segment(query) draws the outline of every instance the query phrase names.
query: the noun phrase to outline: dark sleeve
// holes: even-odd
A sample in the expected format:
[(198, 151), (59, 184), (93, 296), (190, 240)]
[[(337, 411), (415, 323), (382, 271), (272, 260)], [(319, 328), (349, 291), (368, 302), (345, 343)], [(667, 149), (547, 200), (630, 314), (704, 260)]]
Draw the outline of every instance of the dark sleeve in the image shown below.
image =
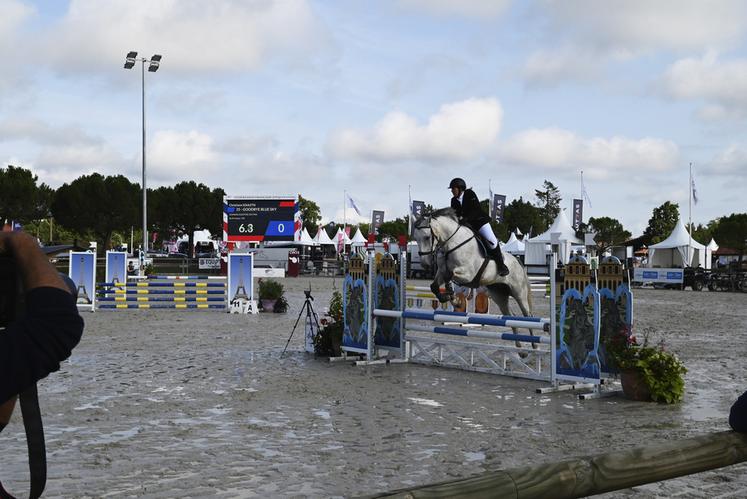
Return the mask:
[(451, 208), (452, 208), (456, 211), (458, 216), (461, 216), (461, 205), (458, 201), (457, 199), (452, 197), (451, 202)]
[(731, 407), (729, 419), (729, 423), (733, 430), (740, 432), (747, 432), (747, 392), (744, 392)]
[(475, 227), (476, 230), (483, 225), (490, 222), (490, 218), (484, 212), (477, 196), (473, 190), (469, 189), (465, 191), (464, 198), (464, 211), (465, 215)]
[(61, 362), (69, 357), (73, 348), (79, 343), (83, 329), (83, 320), (78, 313), (74, 298), (71, 294), (57, 288), (44, 287), (32, 289), (25, 296), (25, 315), (9, 326), (0, 335), (0, 403), (21, 392), (50, 373), (58, 370)]

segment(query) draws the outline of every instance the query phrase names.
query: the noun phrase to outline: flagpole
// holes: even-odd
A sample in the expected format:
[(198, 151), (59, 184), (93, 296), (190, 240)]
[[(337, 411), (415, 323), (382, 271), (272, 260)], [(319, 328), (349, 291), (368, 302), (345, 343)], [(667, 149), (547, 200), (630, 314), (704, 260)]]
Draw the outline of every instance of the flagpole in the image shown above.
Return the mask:
[(691, 258), (690, 253), (692, 245), (692, 182), (692, 162), (690, 162), (689, 167), (689, 184), (688, 189), (689, 221), (689, 242), (687, 256), (688, 254), (688, 260), (687, 264), (691, 266)]
[(409, 204), (408, 211), (408, 240), (410, 236), (412, 232), (412, 223), (413, 211), (411, 193), (411, 186), (412, 185), (408, 184), (408, 200)]
[(343, 208), (344, 218), (343, 229), (343, 233), (345, 233), (346, 229), (346, 215), (347, 197), (346, 190), (344, 190), (344, 197)]
[(489, 215), (490, 213), (491, 222), (495, 220), (495, 215), (494, 211), (493, 198), (492, 184), (491, 183), (492, 179), (490, 177), (488, 181), (489, 185), (489, 190), (488, 209)]

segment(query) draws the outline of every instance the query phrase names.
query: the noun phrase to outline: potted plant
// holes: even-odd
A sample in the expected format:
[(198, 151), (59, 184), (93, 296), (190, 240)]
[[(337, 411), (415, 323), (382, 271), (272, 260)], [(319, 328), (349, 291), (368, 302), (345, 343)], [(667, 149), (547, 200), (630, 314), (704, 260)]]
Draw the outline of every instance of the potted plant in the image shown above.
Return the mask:
[(288, 309), (288, 304), (285, 298), (283, 285), (278, 281), (271, 279), (258, 279), (259, 289), (259, 295), (260, 307), (262, 311), (284, 312)]
[(316, 355), (329, 357), (334, 356), (339, 356), (341, 353), (341, 349), (343, 330), (344, 325), (343, 320), (342, 294), (338, 291), (334, 291), (331, 299), (329, 308), (327, 312), (320, 321), (321, 328), (314, 338), (314, 349)]
[(636, 337), (623, 330), (608, 341), (606, 346), (612, 365), (620, 371), (620, 377), (624, 395), (634, 400), (650, 400), (669, 404), (681, 401), (684, 394), (684, 375), (687, 371), (684, 365), (674, 353), (666, 351), (663, 339), (654, 347), (649, 342), (649, 334), (645, 333), (643, 343), (639, 344)]

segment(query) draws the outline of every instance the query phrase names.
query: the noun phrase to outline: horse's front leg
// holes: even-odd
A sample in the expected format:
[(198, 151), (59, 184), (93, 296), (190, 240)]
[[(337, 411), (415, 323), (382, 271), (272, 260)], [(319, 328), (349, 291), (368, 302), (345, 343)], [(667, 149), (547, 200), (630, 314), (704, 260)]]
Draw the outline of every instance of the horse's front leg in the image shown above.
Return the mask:
[[(453, 289), (450, 281), (440, 267), (436, 274), (434, 280), (430, 286), (431, 290), (441, 304), (451, 300), (453, 297)], [(441, 294), (441, 284), (445, 285), (446, 292)]]

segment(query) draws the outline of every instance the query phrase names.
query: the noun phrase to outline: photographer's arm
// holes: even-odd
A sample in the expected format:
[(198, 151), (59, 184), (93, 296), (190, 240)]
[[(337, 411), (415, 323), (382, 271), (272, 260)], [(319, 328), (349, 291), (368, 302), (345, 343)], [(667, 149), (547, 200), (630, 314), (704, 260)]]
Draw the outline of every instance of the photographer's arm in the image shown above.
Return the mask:
[(22, 232), (0, 233), (0, 252), (8, 254), (14, 258), (23, 284), (23, 289), (27, 292), (39, 287), (52, 287), (70, 292), (56, 270), (49, 262), (47, 258), (42, 252), (36, 240)]
[(73, 347), (80, 341), (84, 322), (78, 313), (74, 298), (65, 284), (33, 238), (23, 233), (0, 233), (0, 250), (13, 258), (25, 292), (25, 314), (0, 334), (0, 403), (8, 399), (59, 368), (59, 363), (70, 356)]

